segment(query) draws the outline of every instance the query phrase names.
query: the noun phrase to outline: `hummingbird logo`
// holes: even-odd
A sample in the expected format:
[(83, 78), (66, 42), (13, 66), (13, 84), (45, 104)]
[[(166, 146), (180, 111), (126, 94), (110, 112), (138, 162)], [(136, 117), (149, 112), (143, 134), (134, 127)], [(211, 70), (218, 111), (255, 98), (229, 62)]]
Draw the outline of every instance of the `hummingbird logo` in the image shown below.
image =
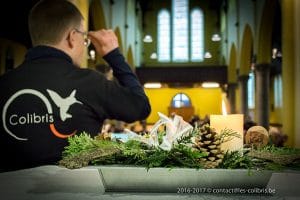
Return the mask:
[(65, 120), (72, 117), (72, 115), (68, 113), (67, 113), (69, 109), (70, 106), (76, 103), (82, 104), (82, 102), (78, 101), (75, 96), (76, 92), (76, 89), (71, 92), (70, 96), (63, 98), (57, 93), (56, 92), (49, 89), (47, 89), (47, 91), (54, 103), (58, 106), (60, 113), (60, 117), (62, 121), (66, 121)]
[[(62, 133), (57, 130), (54, 123), (53, 114), (53, 110), (51, 105), (47, 97), (41, 92), (34, 89), (23, 89), (18, 91), (9, 98), (3, 107), (2, 116), (3, 127), (8, 134), (17, 140), (25, 141), (29, 139), (17, 136), (10, 129), (8, 125), (12, 126), (32, 124), (49, 123), (49, 127), (51, 132), (58, 138), (65, 139), (71, 136), (76, 134), (77, 129), (70, 133)], [(24, 95), (31, 95), (40, 99), (45, 105), (47, 110), (46, 114), (41, 116), (35, 113), (28, 113), (24, 116), (19, 115), (18, 113), (14, 113), (7, 116), (7, 112), (11, 104), (18, 98)], [(47, 89), (47, 91), (54, 103), (58, 106), (61, 120), (64, 121), (67, 119), (72, 117), (72, 115), (68, 113), (70, 106), (76, 103), (83, 104), (79, 101), (75, 98), (76, 92), (75, 88), (68, 97), (62, 98), (57, 92)]]

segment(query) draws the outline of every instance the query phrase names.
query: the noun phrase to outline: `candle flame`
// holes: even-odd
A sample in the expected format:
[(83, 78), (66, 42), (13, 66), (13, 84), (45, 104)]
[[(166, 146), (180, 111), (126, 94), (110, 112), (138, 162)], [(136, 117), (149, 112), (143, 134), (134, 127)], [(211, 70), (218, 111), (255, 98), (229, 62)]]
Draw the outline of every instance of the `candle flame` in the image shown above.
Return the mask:
[(222, 113), (223, 115), (227, 115), (226, 106), (225, 102), (226, 101), (222, 100)]

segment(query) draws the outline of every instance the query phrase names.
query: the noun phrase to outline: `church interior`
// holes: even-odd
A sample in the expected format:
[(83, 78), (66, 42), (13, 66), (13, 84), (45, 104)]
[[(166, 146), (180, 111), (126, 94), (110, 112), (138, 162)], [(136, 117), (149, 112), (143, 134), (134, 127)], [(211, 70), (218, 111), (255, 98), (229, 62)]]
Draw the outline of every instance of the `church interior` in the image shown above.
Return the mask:
[[(158, 112), (171, 116), (175, 113), (182, 116), (187, 122), (196, 117), (201, 121), (209, 120), (209, 116), (213, 114), (222, 115), (222, 101), (228, 114), (244, 114), (244, 121), (263, 126), (267, 129), (275, 128), (282, 134), (287, 135), (283, 145), (294, 147), (300, 147), (300, 40), (300, 1), (296, 0), (148, 0), (71, 0), (80, 10), (85, 19), (85, 30), (112, 29), (118, 37), (120, 50), (134, 71), (144, 87), (153, 111), (145, 121), (148, 126), (152, 125), (159, 119)], [(0, 35), (0, 75), (16, 67), (22, 63), (26, 51), (32, 47), (28, 31), (27, 17), (30, 9), (38, 0), (10, 0), (1, 3), (0, 14), (1, 18)], [(109, 76), (109, 67), (102, 58), (95, 54), (92, 44), (86, 51), (86, 55), (82, 63), (82, 67), (98, 70)]]

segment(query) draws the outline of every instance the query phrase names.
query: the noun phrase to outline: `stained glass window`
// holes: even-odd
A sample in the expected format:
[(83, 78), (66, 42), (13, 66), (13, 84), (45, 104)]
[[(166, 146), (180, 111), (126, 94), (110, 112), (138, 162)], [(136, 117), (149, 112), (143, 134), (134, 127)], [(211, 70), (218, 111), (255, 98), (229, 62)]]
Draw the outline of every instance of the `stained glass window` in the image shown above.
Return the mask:
[(167, 10), (163, 10), (159, 12), (158, 19), (158, 60), (162, 62), (169, 62), (170, 60), (170, 15), (168, 11)]
[(282, 106), (282, 77), (281, 75), (277, 75), (276, 77), (275, 75), (274, 82), (274, 106), (277, 108), (281, 108)]
[(176, 108), (184, 107), (188, 107), (191, 106), (191, 102), (189, 97), (185, 94), (181, 93), (179, 93), (175, 95), (172, 100), (172, 106)]
[(255, 77), (253, 72), (252, 71), (249, 75), (248, 84), (248, 108), (250, 109), (254, 109), (255, 107)]
[(173, 0), (172, 3), (172, 10), (173, 18), (172, 28), (173, 38), (172, 40), (173, 44), (172, 51), (173, 55), (172, 60), (175, 61), (188, 61), (188, 31), (188, 0)]
[(203, 61), (204, 51), (204, 27), (203, 14), (202, 10), (198, 9), (194, 9), (191, 13), (191, 60), (194, 61)]
[(199, 8), (193, 8), (189, 13), (189, 0), (172, 0), (172, 10), (171, 15), (168, 10), (164, 9), (159, 12), (158, 17), (158, 61), (163, 62), (187, 62), (191, 61), (194, 62), (198, 62), (203, 61), (204, 57), (204, 20), (203, 11)]

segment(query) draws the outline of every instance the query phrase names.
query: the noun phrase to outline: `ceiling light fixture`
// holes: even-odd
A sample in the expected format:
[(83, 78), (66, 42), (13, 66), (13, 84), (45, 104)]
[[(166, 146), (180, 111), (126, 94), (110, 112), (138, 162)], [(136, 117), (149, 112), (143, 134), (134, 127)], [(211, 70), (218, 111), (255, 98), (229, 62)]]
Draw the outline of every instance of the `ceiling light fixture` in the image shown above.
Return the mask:
[(90, 58), (91, 60), (95, 60), (96, 56), (96, 54), (95, 49), (94, 51), (93, 49), (89, 51)]
[(205, 58), (207, 59), (212, 58), (212, 56), (210, 52), (207, 52), (204, 54), (204, 58)]
[(204, 82), (200, 85), (204, 88), (219, 88), (220, 87), (219, 83), (215, 82)]
[(277, 48), (273, 48), (272, 51), (272, 58), (275, 59), (277, 54), (278, 49)]
[(213, 34), (211, 40), (215, 42), (222, 40), (221, 39), (220, 35), (216, 33), (217, 34)]
[(157, 53), (155, 52), (153, 52), (150, 57), (152, 59), (157, 59)]
[(162, 84), (160, 83), (146, 83), (145, 82), (144, 87), (149, 89), (160, 88), (162, 87)]
[(149, 34), (145, 35), (144, 40), (143, 38), (143, 42), (148, 43), (154, 42), (153, 41), (153, 40), (151, 36), (152, 35), (147, 35)]

